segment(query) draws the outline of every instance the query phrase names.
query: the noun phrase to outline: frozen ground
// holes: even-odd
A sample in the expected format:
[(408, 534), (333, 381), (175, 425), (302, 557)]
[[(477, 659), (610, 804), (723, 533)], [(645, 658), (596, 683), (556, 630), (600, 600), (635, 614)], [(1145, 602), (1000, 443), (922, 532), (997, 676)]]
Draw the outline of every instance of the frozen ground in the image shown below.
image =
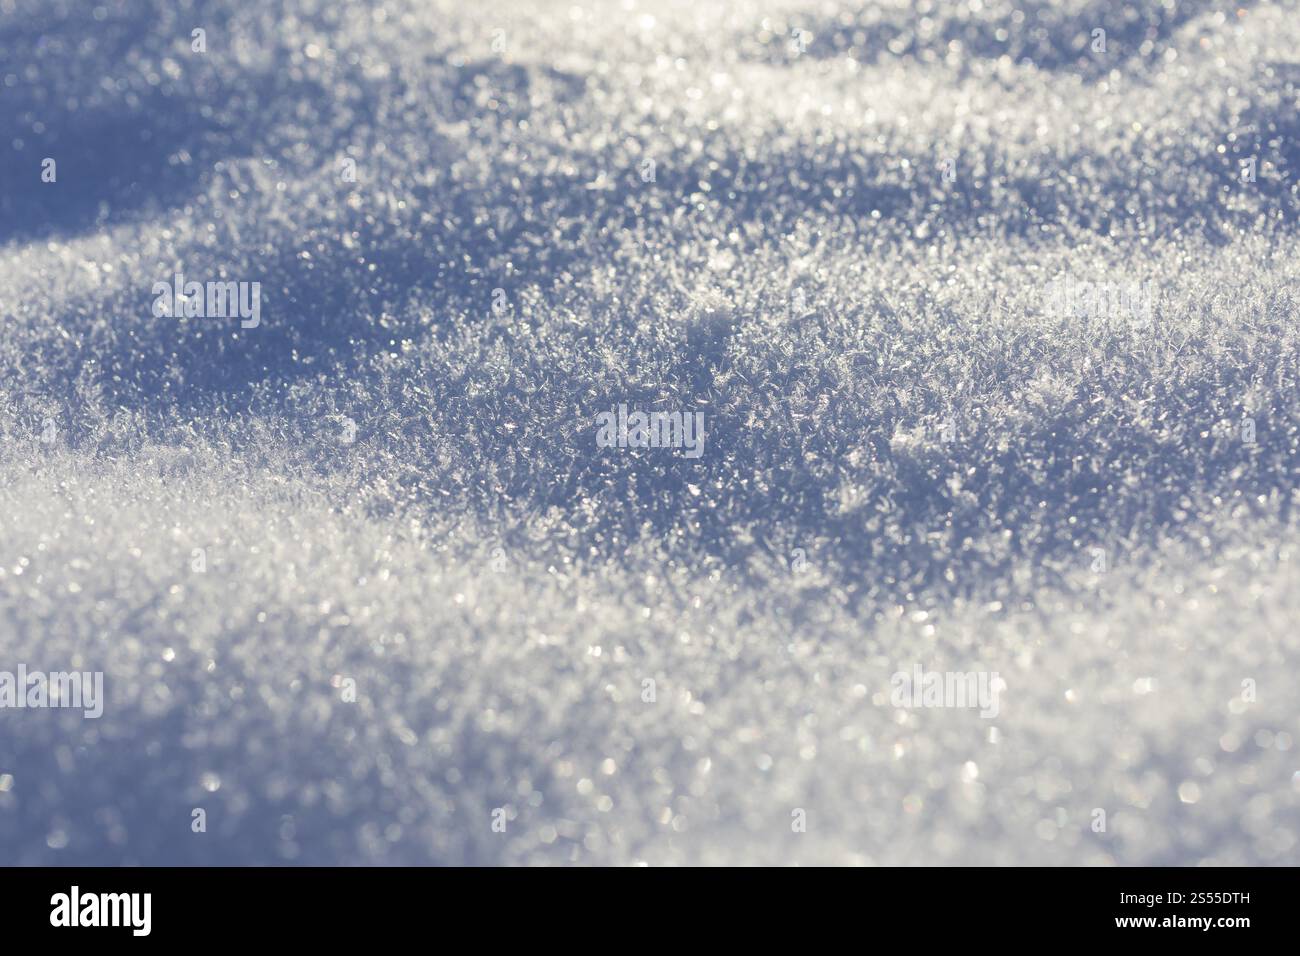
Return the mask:
[[(104, 671), (107, 701), (98, 721), (68, 710), (0, 709), (0, 863), (803, 863), (1294, 864), (1300, 861), (1298, 414), (1300, 16), (1292, 3), (900, 2), (853, 4), (703, 0), (433, 3), (0, 1), (0, 669)], [(595, 415), (618, 404), (706, 413), (704, 454), (596, 447)], [(191, 278), (262, 282), (261, 321), (154, 317), (152, 286), (181, 269)], [(914, 668), (1000, 675), (999, 713), (893, 706), (891, 675)], [(1143, 283), (1149, 313), (1067, 314), (1048, 295), (1059, 281)]]

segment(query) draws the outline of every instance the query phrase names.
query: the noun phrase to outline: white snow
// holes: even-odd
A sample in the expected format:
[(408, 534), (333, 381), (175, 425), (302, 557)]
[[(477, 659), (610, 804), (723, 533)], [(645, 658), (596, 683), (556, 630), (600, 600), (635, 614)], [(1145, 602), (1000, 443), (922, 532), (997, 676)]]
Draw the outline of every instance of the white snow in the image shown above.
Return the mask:
[[(105, 712), (0, 707), (0, 863), (429, 863), (1294, 864), (1300, 861), (1297, 593), (1297, 153), (1300, 23), (1291, 4), (929, 3), (606, 0), (505, 3), (0, 0), (0, 670), (103, 672)], [(260, 320), (154, 316), (152, 287), (179, 272), (199, 282), (260, 282)], [(705, 416), (703, 453), (597, 444), (597, 415), (619, 407)], [(997, 716), (960, 706), (894, 706), (890, 678), (915, 671), (997, 676)], [(1052, 306), (1060, 283), (1151, 292), (1152, 309)]]

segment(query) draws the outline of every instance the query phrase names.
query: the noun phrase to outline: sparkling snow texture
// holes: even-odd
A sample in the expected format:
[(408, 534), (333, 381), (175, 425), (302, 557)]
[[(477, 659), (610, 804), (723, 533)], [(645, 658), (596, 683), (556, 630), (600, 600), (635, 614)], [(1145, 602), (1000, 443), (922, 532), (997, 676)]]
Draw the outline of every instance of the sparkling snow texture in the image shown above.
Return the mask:
[[(67, 709), (0, 709), (0, 863), (799, 863), (1294, 864), (1300, 861), (1300, 578), (1297, 574), (1300, 20), (1295, 4), (1009, 0), (855, 3), (737, 0), (514, 0), (504, 3), (297, 0), (0, 0), (0, 669), (103, 671), (107, 701), (98, 721)], [(704, 454), (597, 446), (595, 417), (618, 405), (705, 414)], [(261, 282), (261, 326), (215, 317), (155, 318), (151, 288), (180, 271), (199, 281)], [(914, 668), (999, 675), (999, 712), (894, 706), (891, 676)], [(1047, 291), (1063, 281), (1142, 288), (1147, 314), (1052, 309)]]

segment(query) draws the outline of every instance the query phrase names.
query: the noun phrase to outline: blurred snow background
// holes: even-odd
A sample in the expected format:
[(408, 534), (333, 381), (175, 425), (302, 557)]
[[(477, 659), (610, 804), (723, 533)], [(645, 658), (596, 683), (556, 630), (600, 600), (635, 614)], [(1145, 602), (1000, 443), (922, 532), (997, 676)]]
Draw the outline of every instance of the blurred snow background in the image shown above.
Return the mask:
[[(1296, 530), (1300, 23), (1294, 3), (581, 1), (503, 3), (0, 0), (0, 668), (104, 670), (108, 701), (99, 721), (61, 710), (0, 710), (0, 863), (741, 863), (1294, 864), (1300, 860)], [(706, 413), (704, 456), (596, 448), (594, 416), (618, 403)], [(151, 287), (181, 269), (190, 279), (262, 282), (262, 323), (153, 317)], [(1000, 673), (1000, 714), (891, 707), (891, 674), (913, 668)], [(1059, 280), (1146, 284), (1155, 305), (1146, 322), (1062, 314), (1046, 304)]]

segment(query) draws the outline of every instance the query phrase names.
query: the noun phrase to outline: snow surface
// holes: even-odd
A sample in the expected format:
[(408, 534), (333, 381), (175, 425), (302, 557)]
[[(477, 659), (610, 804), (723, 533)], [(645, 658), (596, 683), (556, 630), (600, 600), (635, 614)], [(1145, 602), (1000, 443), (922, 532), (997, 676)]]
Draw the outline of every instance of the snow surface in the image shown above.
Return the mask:
[[(1294, 864), (1300, 861), (1297, 533), (1300, 21), (1294, 3), (807, 2), (592, 0), (491, 4), (286, 0), (0, 0), (0, 669), (104, 671), (107, 701), (98, 721), (66, 709), (0, 709), (0, 863), (433, 863)], [(595, 416), (618, 405), (706, 413), (705, 453), (597, 447)], [(179, 271), (194, 279), (261, 282), (262, 322), (154, 316), (152, 286)], [(890, 676), (914, 668), (1000, 675), (1000, 712), (894, 707)], [(1047, 290), (1063, 279), (1143, 287), (1149, 315), (1082, 316), (1051, 308)]]

